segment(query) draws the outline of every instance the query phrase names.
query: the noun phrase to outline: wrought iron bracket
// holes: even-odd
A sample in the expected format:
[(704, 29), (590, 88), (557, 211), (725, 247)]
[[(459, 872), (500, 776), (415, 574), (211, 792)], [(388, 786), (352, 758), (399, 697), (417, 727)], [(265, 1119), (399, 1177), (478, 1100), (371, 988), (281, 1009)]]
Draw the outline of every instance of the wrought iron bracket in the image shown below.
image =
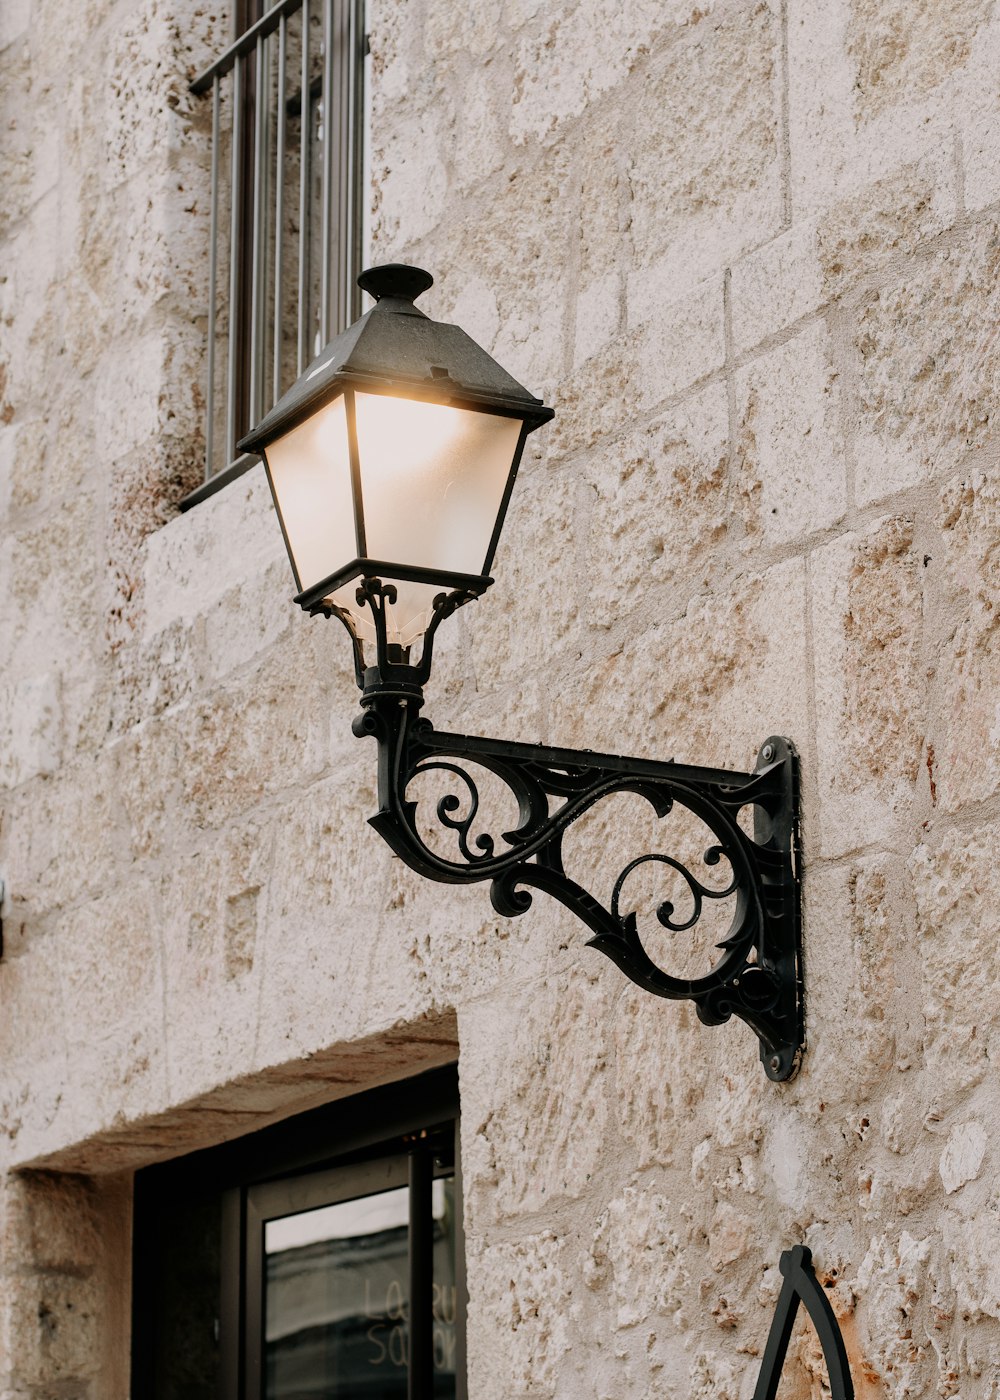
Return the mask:
[[(805, 1045), (800, 916), (799, 765), (793, 743), (777, 735), (764, 741), (752, 772), (742, 772), (442, 733), (420, 714), (438, 624), (490, 583), (437, 596), (419, 658), (387, 641), (386, 607), (396, 599), (392, 583), (365, 576), (359, 583), (357, 602), (370, 608), (375, 644), (363, 642), (350, 616), (327, 601), (312, 601), (308, 610), (340, 618), (351, 634), (362, 707), (353, 732), (378, 741), (378, 811), (369, 821), (396, 854), (420, 875), (445, 883), (489, 882), (492, 904), (500, 915), (517, 916), (531, 907), (531, 889), (544, 891), (567, 907), (590, 931), (588, 943), (609, 957), (636, 985), (661, 998), (692, 1000), (702, 1023), (717, 1026), (737, 1016), (759, 1037), (761, 1062), (769, 1079), (782, 1082), (795, 1075)], [(643, 798), (661, 820), (678, 807), (695, 814), (715, 838), (700, 858), (706, 868), (722, 867), (730, 878), (711, 885), (675, 854), (645, 852), (626, 862), (605, 905), (565, 871), (562, 844), (567, 829), (603, 798), (627, 792)], [(690, 908), (681, 914), (666, 900), (655, 911), (660, 925), (674, 935), (696, 928), (708, 902), (731, 898), (735, 909), (714, 966), (701, 977), (675, 977), (655, 961), (641, 935), (636, 912), (625, 906), (625, 885), (634, 871), (651, 863), (666, 867), (683, 882)], [(496, 776), (517, 799), (517, 825), (497, 837), (484, 830), (476, 768)], [(458, 787), (438, 799), (433, 813), (453, 852), (443, 856), (423, 836), (412, 784), (429, 771), (443, 774)]]
[[(544, 891), (567, 907), (590, 931), (589, 944), (608, 956), (634, 983), (659, 997), (692, 1000), (703, 1024), (718, 1025), (735, 1016), (747, 1023), (759, 1038), (761, 1061), (770, 1080), (785, 1081), (796, 1072), (805, 1042), (800, 931), (800, 855), (797, 753), (790, 741), (777, 735), (764, 741), (752, 772), (738, 772), (437, 732), (420, 714), (425, 666), (408, 666), (409, 656), (388, 657), (380, 645), (382, 666), (358, 667), (363, 709), (353, 725), (356, 736), (373, 736), (378, 744), (378, 810), (369, 821), (398, 856), (422, 876), (446, 883), (489, 882), (493, 907), (504, 916), (521, 915), (532, 905), (531, 889)], [(710, 885), (676, 855), (654, 852), (636, 855), (621, 871), (606, 905), (566, 873), (561, 843), (568, 828), (596, 803), (615, 793), (633, 793), (646, 800), (661, 819), (679, 806), (696, 815), (715, 837), (700, 859), (706, 867), (721, 867), (731, 878)], [(625, 907), (625, 884), (636, 869), (655, 862), (682, 879), (691, 908), (678, 914), (668, 901), (657, 908), (658, 923), (674, 934), (696, 927), (708, 902), (732, 897), (735, 911), (713, 969), (701, 977), (675, 977), (657, 964), (640, 935), (636, 912)], [(517, 826), (496, 837), (482, 829), (481, 799), (474, 772), (478, 767), (500, 779), (518, 800)], [(454, 850), (443, 856), (422, 835), (424, 808), (412, 794), (414, 780), (430, 771), (445, 775), (454, 788), (438, 800), (432, 814)], [(740, 815), (752, 808), (752, 836)], [(442, 597), (441, 610), (459, 605)]]

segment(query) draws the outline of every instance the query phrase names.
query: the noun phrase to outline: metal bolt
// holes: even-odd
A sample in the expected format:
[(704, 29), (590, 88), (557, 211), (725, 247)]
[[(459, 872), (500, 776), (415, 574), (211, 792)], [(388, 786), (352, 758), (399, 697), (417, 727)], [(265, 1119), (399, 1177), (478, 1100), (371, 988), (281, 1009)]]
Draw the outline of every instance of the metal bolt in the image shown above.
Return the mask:
[(777, 1072), (781, 1067), (781, 1058), (777, 1055), (772, 1055), (769, 1060), (769, 1066), (771, 1070)]
[(769, 743), (762, 748), (761, 755), (764, 762), (769, 762), (774, 758), (775, 752), (774, 746)]

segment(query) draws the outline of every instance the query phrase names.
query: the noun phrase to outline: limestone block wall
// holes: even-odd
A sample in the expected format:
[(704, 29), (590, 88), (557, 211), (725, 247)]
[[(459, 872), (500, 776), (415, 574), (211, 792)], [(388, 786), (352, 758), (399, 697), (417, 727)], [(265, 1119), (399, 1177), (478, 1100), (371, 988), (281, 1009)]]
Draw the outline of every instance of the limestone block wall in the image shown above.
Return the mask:
[[(843, 1326), (860, 1396), (995, 1397), (1000, 1366), (1000, 1059), (998, 594), (1000, 341), (1000, 14), (982, 0), (371, 0), (373, 260), (414, 260), (437, 277), (426, 309), (459, 322), (558, 413), (530, 442), (489, 595), (443, 631), (428, 710), (443, 727), (743, 768), (769, 733), (789, 734), (803, 754), (808, 1052), (795, 1082), (769, 1084), (745, 1027), (702, 1028), (690, 1010), (636, 992), (542, 896), (519, 921), (497, 919), (484, 892), (427, 885), (393, 861), (363, 820), (374, 810), (374, 752), (349, 733), (357, 696), (341, 629), (300, 615), (259, 468), (182, 517), (175, 503), (200, 475), (207, 257), (207, 114), (186, 85), (228, 34), (226, 11), (198, 0), (6, 0), (0, 12), (0, 874), (6, 885), (0, 988), (0, 1397), (126, 1397), (131, 1171), (457, 1055), (461, 1069), (473, 1400), (749, 1396), (777, 1291), (780, 1249), (806, 1241)], [(594, 819), (571, 853), (609, 883), (656, 826), (624, 798)], [(808, 1329), (796, 1333), (788, 1394), (823, 1394), (819, 1351)], [(695, 955), (663, 937), (673, 967)]]

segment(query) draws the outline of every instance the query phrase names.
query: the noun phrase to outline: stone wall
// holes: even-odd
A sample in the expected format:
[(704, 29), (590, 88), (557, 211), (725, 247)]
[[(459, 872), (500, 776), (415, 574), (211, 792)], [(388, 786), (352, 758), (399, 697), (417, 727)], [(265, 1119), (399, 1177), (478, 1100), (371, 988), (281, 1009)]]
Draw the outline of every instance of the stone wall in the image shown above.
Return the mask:
[[(259, 468), (182, 517), (175, 504), (200, 473), (207, 227), (207, 114), (186, 86), (227, 30), (224, 13), (197, 0), (6, 0), (0, 12), (0, 766), (5, 947), (0, 969), (0, 1155), (6, 1181), (0, 1227), (0, 1397), (124, 1400), (128, 1305), (128, 1174), (140, 1165), (233, 1136), (290, 1112), (461, 1055), (473, 1400), (749, 1396), (777, 1288), (780, 1249), (807, 1241), (843, 1325), (860, 1396), (994, 1397), (1000, 1368), (1000, 1118), (997, 1082), (1000, 771), (997, 400), (1000, 389), (1000, 17), (988, 0), (372, 0), (374, 260), (411, 259), (435, 272), (428, 311), (457, 320), (558, 413), (530, 442), (489, 595), (443, 632), (428, 709), (442, 726), (744, 768), (769, 733), (789, 734), (803, 755), (808, 1053), (794, 1083), (769, 1084), (744, 1026), (704, 1029), (687, 1006), (648, 999), (583, 944), (582, 930), (543, 897), (513, 923), (494, 916), (484, 891), (429, 886), (394, 862), (363, 820), (374, 809), (374, 752), (349, 734), (357, 697), (340, 629), (300, 616)], [(612, 877), (651, 823), (623, 798), (590, 828)], [(819, 1352), (805, 1327), (794, 1341), (794, 1394), (822, 1394)]]

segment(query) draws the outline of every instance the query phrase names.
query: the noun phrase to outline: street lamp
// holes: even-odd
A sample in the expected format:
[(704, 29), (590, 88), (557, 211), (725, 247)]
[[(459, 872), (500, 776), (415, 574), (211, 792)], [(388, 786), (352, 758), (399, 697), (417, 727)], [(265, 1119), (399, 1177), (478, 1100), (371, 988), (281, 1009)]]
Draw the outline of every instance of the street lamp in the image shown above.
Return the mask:
[[(753, 772), (736, 772), (440, 733), (419, 715), (439, 623), (492, 584), (489, 574), (526, 437), (554, 416), (458, 327), (430, 320), (413, 303), (433, 279), (414, 266), (388, 265), (363, 272), (358, 283), (376, 300), (373, 308), (331, 342), (239, 446), (262, 456), (298, 589), (296, 600), (307, 612), (340, 618), (351, 635), (362, 707), (354, 733), (376, 737), (379, 747), (379, 810), (370, 822), (413, 870), (449, 884), (489, 880), (496, 911), (512, 917), (531, 906), (530, 886), (560, 899), (591, 931), (589, 943), (610, 957), (635, 983), (662, 997), (691, 999), (706, 1025), (741, 1017), (758, 1035), (765, 1072), (778, 1081), (796, 1071), (804, 1044), (799, 905), (798, 759), (790, 742), (777, 736), (764, 742)], [(640, 795), (663, 818), (677, 805), (695, 813), (715, 835), (701, 862), (732, 874), (720, 887), (704, 883), (697, 871), (674, 856), (649, 852), (627, 862), (606, 906), (566, 874), (560, 849), (566, 828), (602, 798), (621, 791)], [(651, 862), (667, 866), (686, 885), (692, 912), (681, 918), (667, 901), (656, 912), (662, 926), (675, 933), (695, 927), (709, 901), (732, 897), (736, 911), (714, 968), (702, 978), (674, 978), (655, 963), (639, 935), (636, 914), (623, 908), (624, 884), (636, 869)], [(436, 818), (455, 843), (452, 856), (439, 855), (422, 836), (409, 787), (418, 773), (444, 773), (459, 786), (436, 803)], [(480, 819), (480, 793), (470, 767), (487, 770), (507, 784), (520, 805), (516, 828), (496, 836), (473, 832)], [(752, 837), (739, 819), (752, 808)]]

